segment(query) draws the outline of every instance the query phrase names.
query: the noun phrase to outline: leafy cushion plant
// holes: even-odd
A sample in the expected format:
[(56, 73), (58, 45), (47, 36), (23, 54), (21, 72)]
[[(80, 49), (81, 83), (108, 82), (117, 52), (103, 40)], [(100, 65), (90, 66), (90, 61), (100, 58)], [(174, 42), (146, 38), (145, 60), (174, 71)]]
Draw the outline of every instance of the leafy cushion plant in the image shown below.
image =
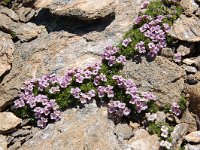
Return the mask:
[(32, 79), (22, 84), (21, 91), (18, 99), (14, 101), (14, 112), (22, 118), (30, 118), (34, 124), (41, 128), (45, 128), (48, 123), (54, 122), (60, 120), (62, 111), (73, 105), (83, 105), (89, 103), (93, 100), (100, 101), (104, 101), (108, 103), (108, 114), (115, 121), (122, 119), (131, 120), (135, 118), (152, 134), (157, 134), (160, 138), (160, 144), (163, 148), (170, 149), (172, 145), (171, 144), (170, 134), (173, 130), (174, 124), (163, 122), (156, 123), (157, 115), (157, 111), (165, 111), (165, 113), (170, 113), (178, 117), (180, 117), (182, 113), (186, 108), (186, 100), (182, 97), (179, 104), (175, 103), (167, 105), (161, 109), (156, 103), (156, 96), (147, 91), (139, 91), (137, 87), (131, 79), (126, 79), (120, 76), (119, 72), (123, 67), (126, 62), (126, 59), (131, 59), (136, 53), (155, 57), (165, 46), (172, 44), (172, 40), (167, 33), (175, 20), (179, 17), (183, 10), (178, 4), (178, 1), (164, 0), (166, 1), (157, 1), (143, 4), (142, 7), (144, 9), (136, 19), (132, 29), (125, 34), (124, 39), (117, 47), (113, 46), (106, 46), (102, 55), (102, 63), (89, 66), (84, 69), (79, 68), (70, 70), (67, 70), (65, 76), (58, 76), (54, 74), (44, 75), (38, 79)]

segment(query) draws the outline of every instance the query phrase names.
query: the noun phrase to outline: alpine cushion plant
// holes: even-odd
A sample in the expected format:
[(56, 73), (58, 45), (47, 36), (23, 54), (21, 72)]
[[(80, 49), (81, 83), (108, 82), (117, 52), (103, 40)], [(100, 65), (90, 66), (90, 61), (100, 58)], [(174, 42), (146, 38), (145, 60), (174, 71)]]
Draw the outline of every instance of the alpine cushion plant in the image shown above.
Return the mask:
[[(18, 99), (14, 101), (14, 108), (17, 115), (23, 118), (30, 118), (41, 128), (45, 128), (47, 124), (61, 119), (61, 111), (66, 109), (71, 105), (83, 105), (90, 102), (95, 99), (97, 101), (106, 101), (108, 104), (108, 114), (117, 118), (121, 118), (132, 119), (136, 116), (142, 119), (141, 124), (143, 124), (146, 120), (148, 132), (160, 135), (160, 146), (170, 149), (172, 145), (171, 145), (169, 136), (172, 131), (172, 127), (166, 123), (156, 123), (157, 117), (157, 111), (164, 109), (159, 107), (156, 103), (157, 99), (155, 95), (147, 91), (140, 91), (131, 79), (126, 79), (119, 75), (120, 70), (126, 62), (126, 59), (130, 59), (136, 51), (139, 54), (146, 54), (152, 57), (156, 56), (162, 48), (166, 47), (169, 42), (167, 33), (174, 20), (179, 16), (182, 9), (177, 5), (177, 1), (173, 1), (168, 4), (169, 0), (165, 0), (165, 6), (161, 1), (142, 4), (141, 8), (146, 10), (135, 19), (135, 23), (132, 29), (126, 33), (124, 40), (117, 46), (106, 46), (102, 55), (102, 62), (99, 64), (90, 65), (84, 69), (80, 68), (67, 70), (65, 76), (58, 76), (54, 74), (48, 75), (44, 75), (40, 78), (29, 80), (22, 84), (21, 88), (21, 92)], [(179, 117), (185, 108), (185, 100), (181, 99), (180, 103), (174, 103), (169, 107), (168, 112)], [(175, 12), (171, 14), (171, 9), (178, 8)], [(177, 61), (180, 59), (178, 54), (174, 57)]]

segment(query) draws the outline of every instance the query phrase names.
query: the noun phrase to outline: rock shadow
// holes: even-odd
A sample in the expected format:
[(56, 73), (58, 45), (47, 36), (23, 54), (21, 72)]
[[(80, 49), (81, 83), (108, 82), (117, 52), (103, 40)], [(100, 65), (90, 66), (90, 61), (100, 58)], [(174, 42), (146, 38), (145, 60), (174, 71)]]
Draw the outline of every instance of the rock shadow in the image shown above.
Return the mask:
[(37, 17), (34, 18), (30, 21), (38, 25), (44, 25), (49, 33), (52, 32), (61, 31), (63, 30), (73, 34), (79, 35), (80, 36), (88, 33), (94, 31), (100, 32), (104, 30), (105, 30), (106, 27), (110, 25), (115, 18), (115, 14), (114, 13), (109, 15), (104, 18), (98, 19), (91, 21), (86, 21), (80, 20), (74, 17), (60, 16), (52, 15), (47, 9), (43, 9), (38, 13)]

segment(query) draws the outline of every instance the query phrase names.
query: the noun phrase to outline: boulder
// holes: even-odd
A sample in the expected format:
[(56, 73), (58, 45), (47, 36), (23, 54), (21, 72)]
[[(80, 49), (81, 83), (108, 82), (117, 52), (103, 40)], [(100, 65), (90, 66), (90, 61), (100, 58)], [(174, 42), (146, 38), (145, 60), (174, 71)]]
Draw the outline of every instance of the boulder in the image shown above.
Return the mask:
[(34, 4), (34, 7), (37, 8), (35, 9), (44, 8), (49, 5), (54, 3), (56, 1), (54, 0), (36, 0)]
[(29, 21), (33, 18), (35, 14), (35, 10), (29, 7), (21, 7), (15, 11), (18, 13), (20, 21), (24, 22), (28, 22)]
[(123, 140), (130, 139), (134, 134), (134, 133), (131, 127), (127, 124), (120, 124), (122, 123), (116, 125), (116, 127), (115, 132), (119, 140)]
[(11, 69), (11, 65), (13, 60), (14, 44), (12, 40), (11, 39), (0, 34), (0, 77), (6, 72), (10, 70)]
[(181, 5), (184, 10), (184, 13), (187, 15), (191, 16), (198, 8), (199, 7), (197, 3), (195, 3), (195, 0), (181, 0), (180, 3), (180, 7)]
[(139, 87), (139, 90), (152, 92), (157, 98), (159, 104), (163, 105), (167, 103), (178, 102), (181, 96), (181, 93), (184, 88), (184, 80), (183, 78), (186, 74), (184, 70), (179, 66), (174, 63), (170, 62), (167, 58), (161, 56), (157, 56), (154, 61), (147, 61), (147, 59), (143, 57), (141, 58), (141, 62), (136, 62), (128, 61), (125, 65), (121, 73), (126, 78), (128, 78), (133, 79), (134, 83)]
[(184, 137), (184, 138), (187, 142), (198, 143), (199, 145), (200, 141), (200, 131), (195, 131), (197, 132), (193, 132), (185, 136)]
[(0, 29), (4, 30), (11, 34), (13, 37), (17, 37), (18, 38), (23, 42), (25, 41), (29, 41), (35, 38), (41, 33), (46, 31), (44, 27), (42, 26), (37, 26), (33, 23), (30, 23), (30, 22), (26, 24), (22, 23), (15, 22), (9, 18), (9, 17), (4, 14), (1, 14), (0, 12), (0, 17), (3, 21), (0, 22)]
[(139, 129), (135, 131), (134, 137), (133, 137), (129, 140), (127, 142), (127, 146), (129, 149), (140, 150), (159, 150), (159, 143), (158, 139), (159, 140), (157, 136), (155, 135), (149, 135), (149, 134), (146, 130), (142, 129)]
[(199, 150), (200, 148), (200, 144), (195, 145), (197, 144), (193, 145), (188, 143), (189, 144), (187, 144), (184, 146), (185, 150)]
[(169, 33), (170, 35), (171, 36), (175, 38), (183, 41), (192, 42), (199, 42), (200, 40), (200, 19), (198, 17), (194, 16), (190, 17), (186, 17), (185, 15), (181, 15), (179, 19), (176, 20), (174, 24), (173, 24)]
[(40, 1), (36, 1), (35, 7), (40, 8), (45, 6), (49, 9), (51, 13), (60, 16), (72, 16), (78, 18), (82, 20), (94, 20), (99, 18), (103, 18), (113, 13), (114, 13), (116, 6), (116, 0), (101, 0), (101, 2), (100, 2), (97, 0), (55, 0), (53, 1), (51, 0), (46, 3), (43, 2), (47, 0), (38, 0)]
[(13, 131), (13, 129), (14, 129), (20, 124), (22, 120), (14, 115), (13, 113), (9, 112), (0, 112), (0, 121), (1, 119), (0, 124), (0, 134), (3, 133), (7, 133)]
[(19, 21), (19, 17), (18, 14), (16, 14), (13, 10), (6, 7), (0, 6), (0, 13), (4, 14), (11, 18), (11, 19), (15, 21)]
[(62, 120), (53, 124), (49, 124), (45, 129), (40, 131), (36, 134), (28, 141), (24, 144), (22, 146), (19, 150), (36, 150), (34, 149), (57, 150), (59, 146), (59, 150), (80, 150), (84, 149), (115, 150), (119, 150), (123, 149), (119, 143), (114, 133), (115, 127), (112, 121), (107, 119), (107, 109), (105, 108), (98, 109), (95, 104), (91, 104), (83, 109), (70, 109), (65, 111), (62, 115)]
[(198, 84), (192, 85), (187, 85), (185, 90), (189, 95), (189, 108), (191, 112), (199, 116), (197, 117), (200, 117), (200, 81)]
[(197, 131), (197, 125), (196, 120), (191, 113), (191, 111), (190, 113), (187, 109), (183, 114), (180, 121), (182, 122), (180, 123), (185, 123), (189, 125), (189, 127), (188, 132), (192, 132)]
[(197, 69), (195, 67), (191, 66), (183, 65), (183, 67), (187, 73), (192, 73), (193, 74), (197, 73)]
[(177, 52), (181, 54), (181, 56), (185, 56), (191, 53), (191, 52), (194, 47), (194, 45), (184, 44), (186, 45), (181, 45), (177, 48)]
[(7, 150), (7, 146), (6, 137), (2, 135), (0, 135), (0, 150)]
[(173, 149), (179, 149), (181, 145), (183, 140), (183, 136), (187, 134), (189, 128), (188, 124), (184, 123), (183, 123), (176, 125), (172, 133), (171, 134), (172, 143)]

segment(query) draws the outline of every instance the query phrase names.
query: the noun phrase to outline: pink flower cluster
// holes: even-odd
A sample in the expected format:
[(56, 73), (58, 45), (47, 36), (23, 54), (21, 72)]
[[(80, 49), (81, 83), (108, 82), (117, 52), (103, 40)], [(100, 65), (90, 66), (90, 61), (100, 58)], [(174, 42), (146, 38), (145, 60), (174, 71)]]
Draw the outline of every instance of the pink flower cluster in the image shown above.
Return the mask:
[(75, 72), (74, 77), (75, 75), (76, 81), (76, 82), (82, 84), (85, 79), (90, 79), (94, 76), (96, 76), (99, 72), (99, 71), (101, 68), (101, 64), (96, 64), (93, 66), (91, 66), (84, 70), (80, 68), (76, 69)]
[(175, 101), (173, 104), (172, 102), (171, 111), (174, 115), (179, 116), (181, 113), (180, 107)]
[(37, 120), (37, 126), (41, 128), (42, 128), (46, 127), (47, 123), (51, 120), (52, 121), (56, 121), (60, 120), (61, 116), (60, 115), (60, 111), (57, 109), (59, 108), (55, 100), (51, 99), (47, 99), (49, 98), (45, 95), (40, 94), (36, 96), (34, 95), (33, 90), (35, 87), (35, 83), (40, 82), (36, 79), (32, 79), (34, 80), (27, 81), (23, 84), (21, 88), (24, 91), (22, 92), (21, 92), (18, 99), (14, 101), (14, 106), (16, 109), (25, 107), (25, 106), (29, 107), (33, 111), (34, 115)]
[[(167, 44), (166, 42), (166, 38), (167, 34), (166, 33), (170, 30), (170, 26), (167, 24), (162, 22), (165, 17), (161, 15), (160, 15), (153, 19), (151, 17), (145, 16), (146, 21), (147, 19), (148, 21), (148, 23), (143, 24), (139, 29), (142, 34), (143, 32), (143, 35), (151, 40), (151, 42), (147, 43), (143, 42), (145, 41), (140, 41), (137, 45), (136, 43), (135, 49), (138, 50), (139, 53), (146, 53), (148, 49), (149, 51), (148, 55), (149, 54), (152, 57), (156, 56), (159, 51), (163, 48), (165, 48)], [(137, 23), (136, 21), (137, 24), (141, 22), (141, 21), (144, 17), (144, 16), (140, 16), (136, 19)], [(147, 44), (147, 47), (144, 45)]]
[(113, 76), (113, 78), (116, 82), (119, 88), (123, 88), (125, 89), (125, 93), (131, 96), (131, 98), (129, 102), (129, 103), (134, 105), (136, 109), (137, 113), (139, 113), (143, 110), (146, 110), (148, 108), (147, 103), (151, 100), (155, 100), (155, 96), (153, 94), (148, 92), (144, 92), (140, 93), (137, 89), (137, 88), (133, 82), (133, 81), (129, 79), (125, 79), (121, 76)]
[(91, 90), (85, 93), (81, 92), (81, 89), (77, 87), (75, 88), (71, 88), (71, 89), (70, 93), (75, 97), (73, 98), (79, 99), (82, 104), (84, 104), (88, 102), (93, 98), (96, 96), (96, 92), (93, 90)]
[(102, 57), (102, 59), (104, 59), (108, 61), (108, 65), (111, 66), (115, 65), (116, 64), (125, 64), (126, 60), (126, 57), (122, 55), (118, 56), (117, 55), (118, 51), (119, 53), (119, 48), (112, 46), (107, 46), (104, 51)]
[(110, 101), (108, 104), (108, 111), (111, 115), (112, 114), (116, 115), (120, 117), (124, 116), (128, 116), (130, 114), (131, 110), (127, 108), (125, 103), (118, 101)]
[(126, 47), (128, 46), (130, 42), (132, 42), (131, 38), (127, 38), (123, 40), (122, 44), (125, 48)]
[(107, 93), (107, 97), (110, 98), (114, 97), (114, 95), (113, 86), (107, 85), (109, 86), (99, 86), (97, 89), (98, 94), (99, 98), (101, 98), (105, 96)]
[(182, 57), (181, 53), (177, 53), (175, 54), (174, 55), (174, 62), (180, 63), (182, 59)]

